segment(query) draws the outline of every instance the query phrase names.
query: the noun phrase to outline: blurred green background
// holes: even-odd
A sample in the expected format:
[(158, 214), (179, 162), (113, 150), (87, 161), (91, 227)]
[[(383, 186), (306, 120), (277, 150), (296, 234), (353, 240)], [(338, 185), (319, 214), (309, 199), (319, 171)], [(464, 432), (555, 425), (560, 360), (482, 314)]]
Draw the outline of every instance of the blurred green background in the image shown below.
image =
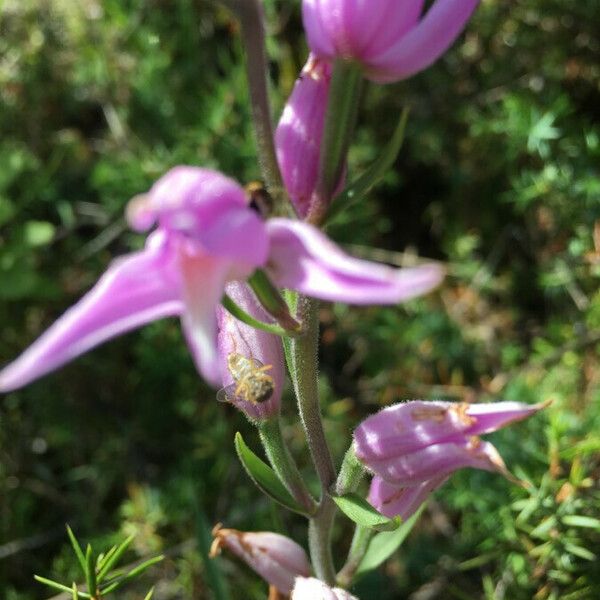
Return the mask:
[[(459, 43), (434, 67), (405, 83), (368, 89), (350, 165), (351, 177), (375, 160), (406, 104), (412, 107), (406, 143), (393, 169), (371, 196), (338, 219), (329, 232), (355, 254), (403, 265), (425, 256), (445, 262), (450, 273), (442, 290), (420, 301), (387, 309), (355, 309), (339, 305), (322, 307), (322, 385), (326, 425), (339, 458), (357, 421), (382, 406), (405, 398), (554, 401), (542, 415), (491, 437), (514, 473), (532, 484), (525, 490), (484, 472), (461, 471), (437, 494), (403, 549), (387, 564), (355, 587), (362, 600), (589, 599), (600, 598), (600, 367), (596, 356), (600, 345), (600, 75), (600, 2), (559, 0), (485, 0)], [(125, 229), (124, 204), (176, 163), (216, 167), (243, 182), (259, 178), (237, 24), (225, 10), (202, 0), (0, 0), (0, 364), (14, 357), (95, 281), (112, 258), (142, 244), (142, 238)], [(169, 558), (119, 598), (138, 599), (155, 583), (155, 599), (213, 599), (210, 584), (219, 579), (233, 600), (266, 598), (266, 585), (228, 556), (209, 563), (202, 560), (211, 526), (218, 521), (235, 528), (279, 530), (305, 542), (303, 522), (277, 509), (251, 485), (234, 455), (232, 441), (237, 430), (258, 450), (253, 428), (231, 407), (221, 405), (196, 375), (176, 321), (167, 321), (113, 341), (54, 374), (0, 400), (0, 597), (5, 600), (48, 598), (53, 594), (32, 581), (34, 572), (68, 582), (80, 577), (63, 528), (68, 521), (82, 540), (102, 549), (134, 531), (137, 536), (126, 563), (164, 551)], [(297, 0), (266, 2), (275, 110), (279, 112), (306, 55)], [(310, 477), (304, 441), (288, 394), (285, 407), (287, 438)], [(351, 533), (349, 523), (339, 518), (337, 532), (340, 564)]]

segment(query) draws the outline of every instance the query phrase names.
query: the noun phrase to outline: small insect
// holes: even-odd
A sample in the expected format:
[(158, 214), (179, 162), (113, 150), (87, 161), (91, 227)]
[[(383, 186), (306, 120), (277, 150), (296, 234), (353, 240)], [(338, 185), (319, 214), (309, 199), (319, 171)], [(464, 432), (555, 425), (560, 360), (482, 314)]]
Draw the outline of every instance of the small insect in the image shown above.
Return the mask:
[(272, 365), (264, 365), (258, 360), (253, 358), (249, 358), (237, 353), (232, 353), (228, 355), (228, 368), (233, 378), (234, 383), (221, 389), (216, 396), (218, 400), (224, 402), (238, 400), (248, 401), (257, 404), (267, 401), (272, 395), (274, 391), (274, 379), (266, 372), (272, 368)]
[(261, 182), (257, 181), (253, 181), (245, 185), (245, 190), (249, 198), (249, 204), (251, 208), (257, 212), (263, 217), (267, 217), (270, 213), (273, 207), (273, 201), (269, 193)]

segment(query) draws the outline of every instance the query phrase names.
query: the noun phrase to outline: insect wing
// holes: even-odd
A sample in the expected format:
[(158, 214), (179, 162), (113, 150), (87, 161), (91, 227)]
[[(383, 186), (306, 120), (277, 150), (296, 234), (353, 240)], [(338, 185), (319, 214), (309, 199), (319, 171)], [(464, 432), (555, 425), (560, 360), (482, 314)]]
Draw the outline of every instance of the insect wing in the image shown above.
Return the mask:
[(236, 395), (237, 384), (233, 383), (218, 390), (216, 397), (219, 402), (225, 403), (229, 403), (235, 401), (242, 401), (245, 399), (239, 395)]

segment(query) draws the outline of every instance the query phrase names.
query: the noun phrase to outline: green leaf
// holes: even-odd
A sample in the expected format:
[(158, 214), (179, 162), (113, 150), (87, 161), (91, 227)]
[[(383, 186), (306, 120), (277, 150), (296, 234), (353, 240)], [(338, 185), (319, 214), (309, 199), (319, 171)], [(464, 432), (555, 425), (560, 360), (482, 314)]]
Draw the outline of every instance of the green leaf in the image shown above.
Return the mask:
[(564, 525), (575, 527), (579, 527), (595, 529), (600, 531), (600, 519), (595, 518), (586, 516), (578, 515), (565, 516), (561, 519)]
[(88, 591), (92, 597), (95, 597), (97, 593), (96, 564), (95, 557), (92, 547), (88, 544), (86, 551), (86, 580)]
[(238, 432), (235, 437), (235, 447), (239, 458), (246, 471), (258, 488), (274, 500), (293, 511), (305, 515), (306, 511), (296, 502), (271, 468), (257, 456), (250, 449), (245, 443), (241, 434)]
[(568, 552), (585, 560), (592, 561), (596, 560), (596, 555), (589, 550), (573, 543), (569, 542), (564, 542), (564, 547)]
[(404, 142), (406, 126), (410, 110), (406, 107), (402, 112), (397, 126), (389, 142), (379, 157), (359, 178), (354, 181), (340, 194), (335, 198), (328, 216), (328, 222), (342, 210), (352, 203), (362, 198), (376, 185), (377, 185), (394, 163)]
[(153, 596), (154, 591), (154, 587), (152, 588), (151, 588), (145, 597), (144, 600), (151, 600), (151, 599)]
[(77, 586), (74, 581), (72, 585), (72, 600), (79, 600), (79, 593), (77, 587)]
[(163, 555), (159, 555), (142, 563), (118, 580), (110, 584), (105, 588), (100, 591), (102, 596), (117, 590), (125, 584), (136, 578), (152, 566), (165, 559)]
[[(72, 587), (68, 587), (59, 583), (43, 577), (34, 574), (34, 579), (39, 582), (51, 588), (64, 592), (71, 594), (73, 593)], [(90, 594), (83, 592), (79, 592), (79, 596), (82, 598), (91, 598)]]
[(77, 540), (72, 530), (69, 525), (66, 525), (67, 532), (73, 548), (84, 574), (86, 573), (87, 566), (86, 565), (86, 560), (80, 545)]
[(347, 494), (342, 496), (332, 496), (332, 498), (342, 512), (351, 520), (361, 526), (380, 531), (391, 531), (397, 529), (400, 524), (400, 519), (390, 519), (380, 513), (363, 498), (355, 494)]
[(403, 523), (394, 531), (380, 533), (373, 537), (363, 558), (356, 572), (357, 576), (363, 574), (376, 568), (388, 559), (400, 546), (404, 541), (414, 526), (424, 509), (425, 505), (424, 503), (407, 521)]
[(119, 545), (112, 552), (112, 548), (107, 554), (100, 563), (98, 567), (99, 569), (97, 579), (98, 583), (102, 582), (115, 565), (116, 565), (127, 549), (128, 549), (134, 538), (133, 534), (129, 536)]
[(36, 247), (47, 245), (54, 238), (55, 232), (55, 227), (51, 223), (43, 221), (29, 221), (25, 224), (24, 233), (26, 242), (29, 246)]
[(224, 293), (221, 302), (224, 308), (232, 315), (241, 321), (256, 329), (260, 330), (283, 337), (291, 335), (292, 334), (276, 324), (263, 322), (251, 316), (238, 305), (235, 302), (231, 297)]

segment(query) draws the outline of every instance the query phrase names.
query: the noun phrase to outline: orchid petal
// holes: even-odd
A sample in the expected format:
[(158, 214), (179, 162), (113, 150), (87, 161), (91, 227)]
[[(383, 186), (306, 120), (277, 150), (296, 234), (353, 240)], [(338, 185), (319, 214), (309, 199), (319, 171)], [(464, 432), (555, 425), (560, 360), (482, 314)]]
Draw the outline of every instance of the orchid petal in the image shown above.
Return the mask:
[(149, 238), (147, 246), (143, 251), (131, 254), (114, 262), (91, 290), (61, 317), (18, 358), (0, 372), (0, 391), (7, 392), (23, 386), (111, 338), (147, 323), (164, 317), (180, 314), (182, 310), (177, 276), (170, 247), (166, 243), (162, 234), (158, 233)]
[(183, 331), (190, 350), (198, 370), (208, 382), (217, 388), (220, 382), (220, 374), (219, 359), (217, 348), (217, 321), (216, 308), (220, 303), (232, 265), (229, 261), (207, 255), (188, 253), (183, 250), (180, 254), (179, 266), (182, 274), (182, 294), (185, 307), (181, 318)]
[(439, 401), (427, 401), (416, 400), (398, 404), (386, 408), (364, 420), (357, 428), (354, 435), (357, 456), (363, 461), (381, 460), (413, 452), (428, 445), (462, 439), (466, 437), (493, 432), (513, 422), (524, 420), (544, 407), (544, 404), (531, 405), (515, 402), (504, 402), (485, 404), (474, 404)]
[(470, 404), (467, 412), (468, 416), (472, 418), (473, 423), (466, 433), (470, 435), (481, 435), (496, 431), (509, 424), (524, 420), (546, 407), (550, 403), (540, 403), (532, 405), (518, 402), (508, 402), (503, 402), (474, 404)]
[(369, 503), (377, 509), (382, 514), (389, 518), (394, 518), (398, 516), (404, 521), (410, 518), (432, 493), (447, 481), (447, 476), (438, 477), (425, 481), (418, 485), (410, 487), (401, 487), (389, 483), (376, 475), (372, 480), (368, 497)]
[(268, 271), (279, 286), (299, 291), (304, 294), (325, 300), (346, 302), (360, 305), (393, 304), (413, 298), (428, 292), (442, 281), (444, 273), (442, 268), (434, 264), (404, 269), (394, 269), (384, 265), (353, 258), (345, 253), (322, 233), (309, 224), (282, 219), (272, 219), (266, 224), (271, 243)]
[(191, 166), (179, 166), (170, 170), (154, 184), (148, 193), (134, 198), (128, 207), (127, 215), (130, 226), (139, 231), (147, 229), (157, 220), (161, 229), (197, 242), (206, 253), (235, 261), (256, 268), (264, 263), (267, 256), (268, 244), (264, 224), (258, 215), (249, 208), (245, 191), (236, 181), (216, 171)]
[(388, 459), (376, 461), (372, 460), (367, 463), (367, 467), (386, 481), (395, 485), (403, 487), (412, 487), (437, 477), (444, 477), (461, 468), (469, 467), (498, 472), (507, 475), (507, 469), (502, 459), (495, 448), (491, 443), (481, 441), (478, 437), (459, 441), (435, 444), (411, 453)]
[(409, 77), (423, 70), (432, 64), (445, 52), (461, 33), (480, 0), (437, 0), (417, 26), (410, 31), (384, 52), (373, 58), (370, 63), (372, 67), (367, 75), (369, 79), (381, 83), (395, 81)]

